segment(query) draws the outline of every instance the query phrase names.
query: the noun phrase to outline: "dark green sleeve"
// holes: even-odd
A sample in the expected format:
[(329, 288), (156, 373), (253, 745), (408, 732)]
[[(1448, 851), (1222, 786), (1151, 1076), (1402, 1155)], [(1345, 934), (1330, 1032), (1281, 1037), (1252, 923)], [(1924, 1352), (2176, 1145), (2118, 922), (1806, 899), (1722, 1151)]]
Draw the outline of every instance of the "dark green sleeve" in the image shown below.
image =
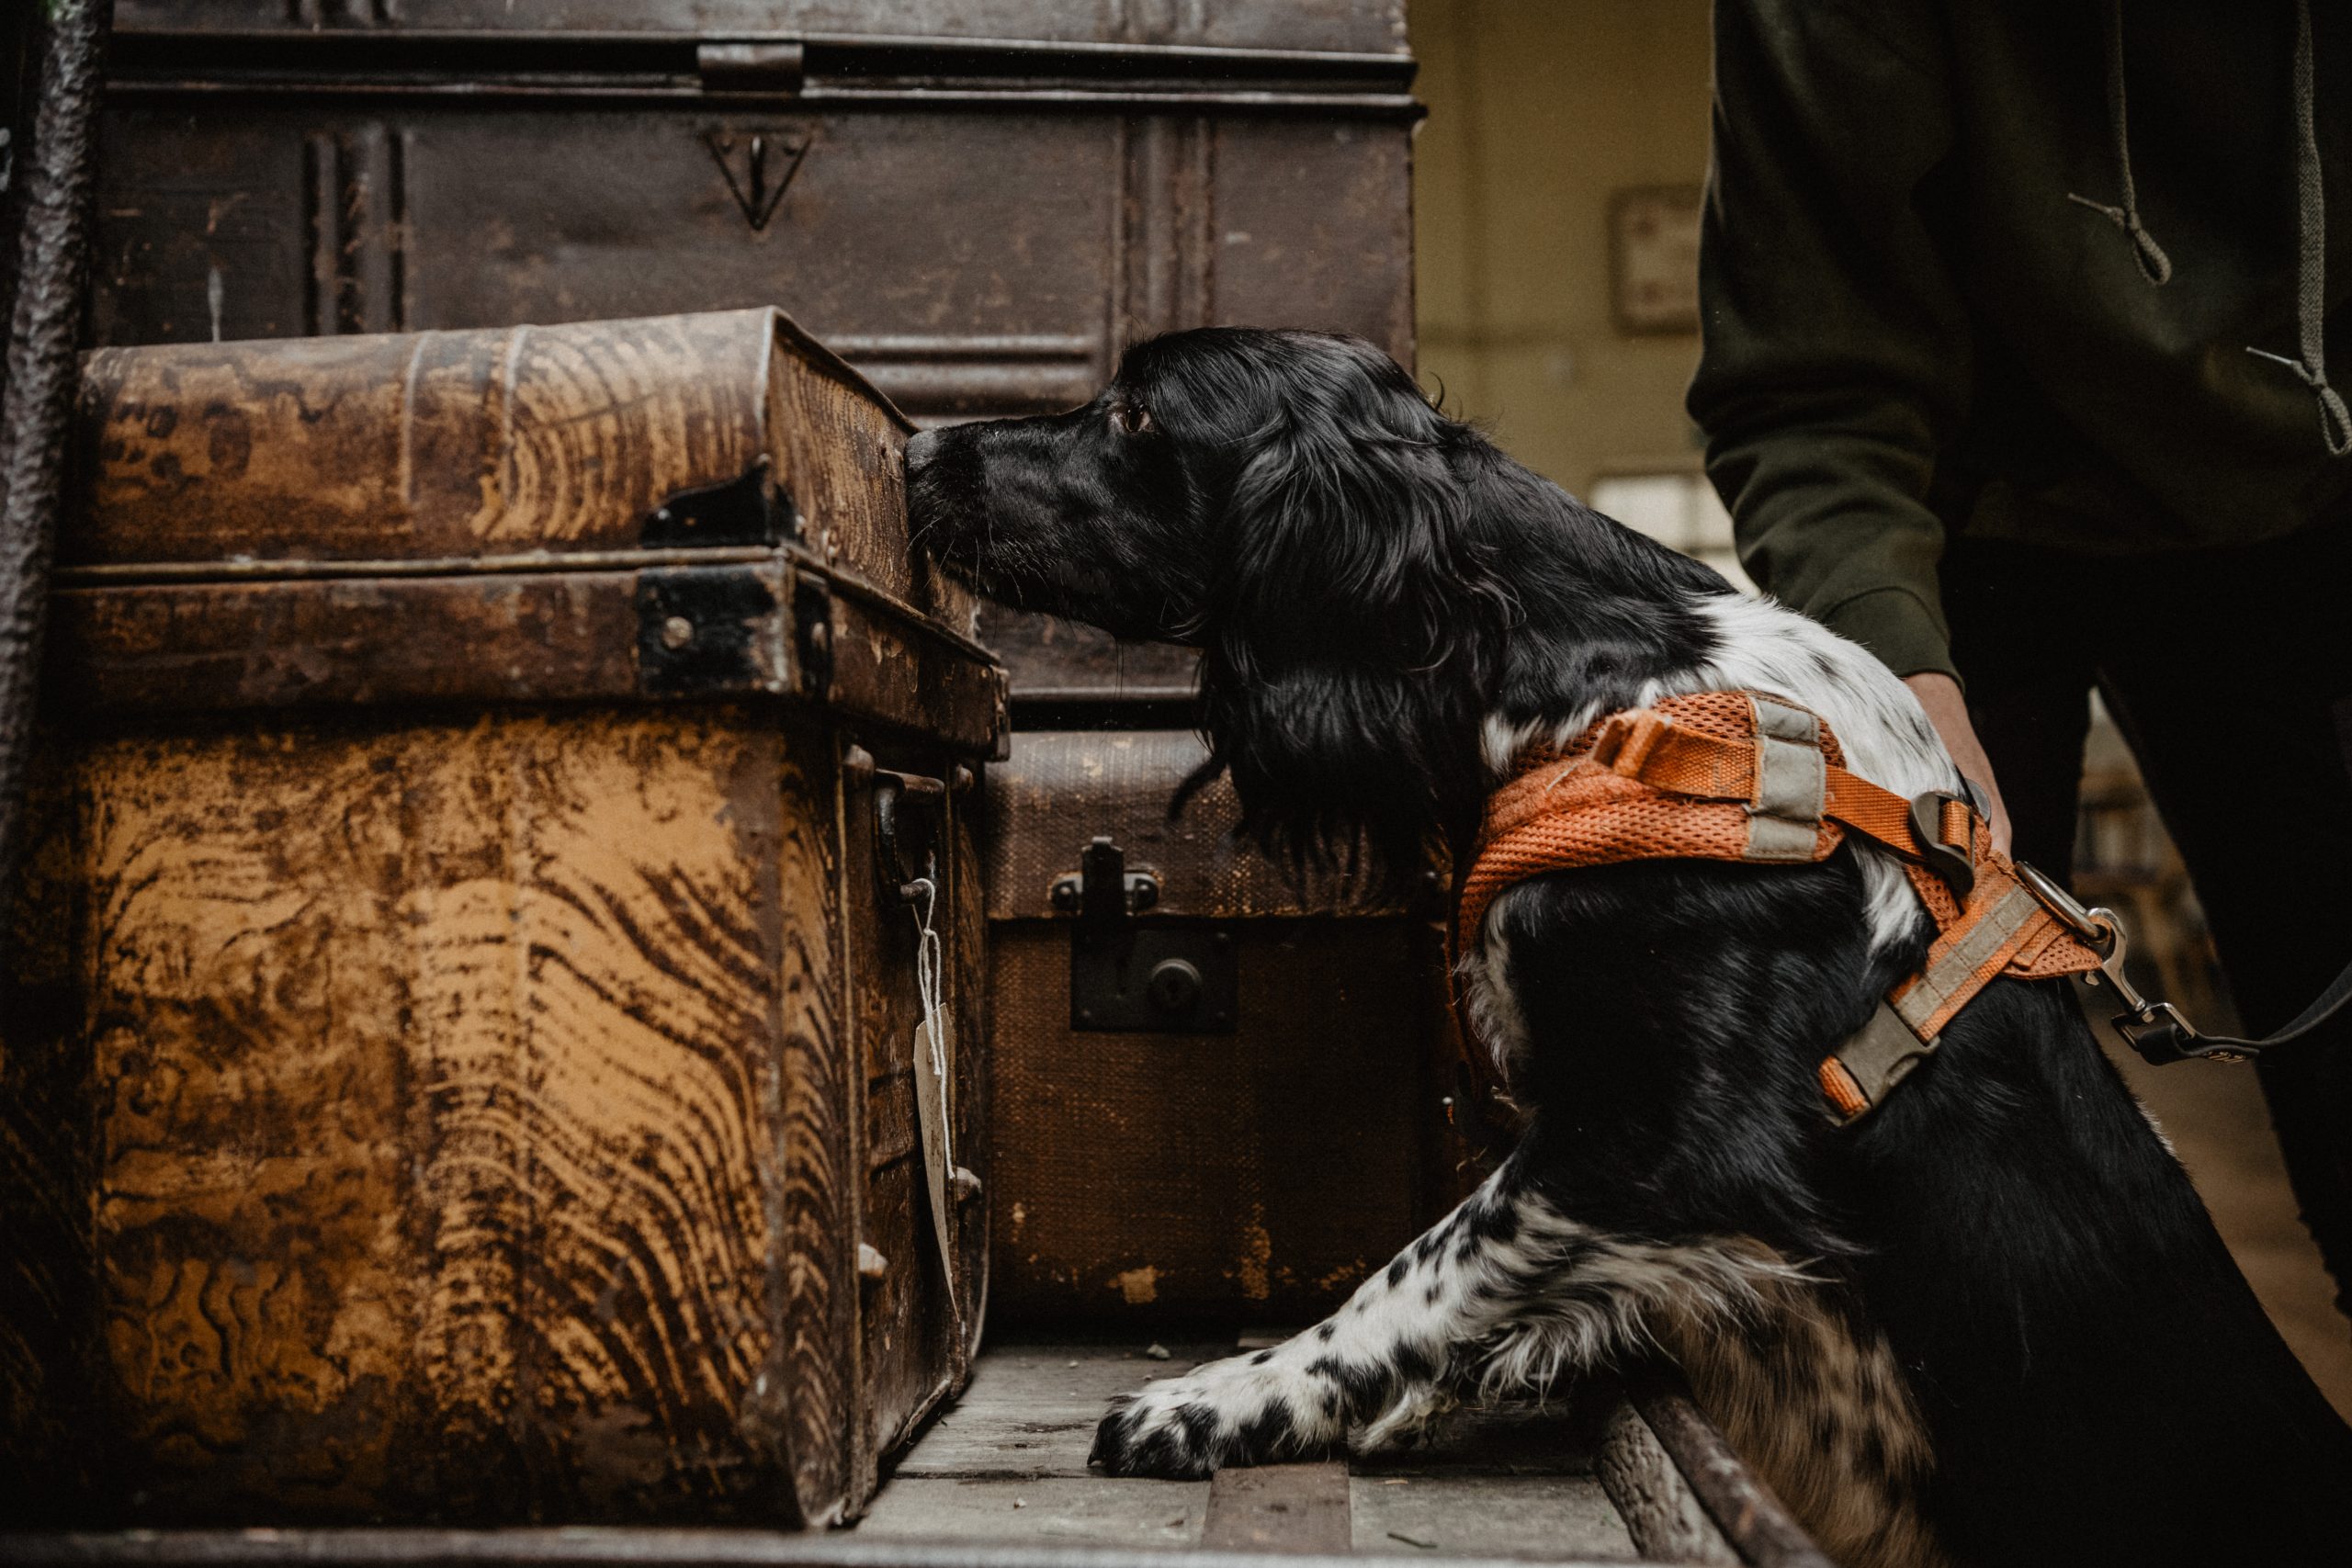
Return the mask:
[(1952, 670), (1936, 581), (1944, 529), (1926, 501), (1937, 453), (1958, 423), (1969, 394), (1970, 352), (1965, 311), (1919, 208), (1920, 185), (1950, 151), (1951, 128), (1940, 25), (1924, 0), (1716, 0), (1712, 164), (1700, 259), (1703, 349), (1687, 406), (1706, 434), (1708, 472), (1733, 515), (1742, 563), (1766, 591), (1871, 648), (1898, 674)]

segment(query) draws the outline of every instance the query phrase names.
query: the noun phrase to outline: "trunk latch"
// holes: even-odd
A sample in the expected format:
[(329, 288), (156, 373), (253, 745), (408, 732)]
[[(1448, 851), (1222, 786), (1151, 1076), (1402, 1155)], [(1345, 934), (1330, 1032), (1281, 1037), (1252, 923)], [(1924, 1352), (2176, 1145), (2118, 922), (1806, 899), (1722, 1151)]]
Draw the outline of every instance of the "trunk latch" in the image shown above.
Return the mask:
[(1159, 878), (1148, 870), (1125, 871), (1124, 850), (1107, 836), (1096, 836), (1081, 854), (1081, 870), (1057, 877), (1049, 896), (1055, 910), (1079, 916), (1082, 932), (1115, 934), (1132, 916), (1150, 909), (1158, 903)]
[(1238, 1010), (1238, 967), (1231, 932), (1221, 925), (1188, 920), (1136, 919), (1159, 903), (1160, 879), (1148, 870), (1127, 871), (1123, 849), (1108, 837), (1097, 836), (1081, 852), (1080, 870), (1056, 877), (1049, 893), (1054, 910), (1072, 917), (1069, 983), (1072, 1031), (1219, 1034), (1235, 1032)]

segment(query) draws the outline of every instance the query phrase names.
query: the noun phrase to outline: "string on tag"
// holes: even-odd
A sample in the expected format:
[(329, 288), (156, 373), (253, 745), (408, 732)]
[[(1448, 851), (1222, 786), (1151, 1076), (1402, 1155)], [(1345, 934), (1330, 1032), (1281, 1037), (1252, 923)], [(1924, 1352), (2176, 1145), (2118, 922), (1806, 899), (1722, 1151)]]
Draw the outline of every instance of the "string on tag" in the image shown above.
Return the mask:
[(918, 925), (917, 976), (924, 1040), (938, 1089), (941, 1139), (949, 1169), (954, 1169), (953, 1132), (948, 1102), (949, 1083), (944, 1040), (939, 1024), (943, 943), (933, 921), (938, 887), (927, 874), (907, 884), (910, 892), (920, 896), (919, 908), (910, 898), (910, 906)]

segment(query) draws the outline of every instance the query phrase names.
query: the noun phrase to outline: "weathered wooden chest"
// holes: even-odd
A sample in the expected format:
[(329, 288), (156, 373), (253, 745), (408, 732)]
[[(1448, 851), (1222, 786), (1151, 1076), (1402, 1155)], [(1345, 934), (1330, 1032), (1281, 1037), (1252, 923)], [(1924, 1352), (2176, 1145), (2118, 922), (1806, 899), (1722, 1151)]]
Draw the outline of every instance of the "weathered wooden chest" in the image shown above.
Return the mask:
[(963, 634), (971, 605), (907, 549), (895, 410), (774, 310), (564, 327), (100, 351), (86, 362), (77, 502), (65, 527), (51, 631), (53, 739), (37, 781), (38, 848), (8, 929), (0, 1032), (0, 1515), (23, 1522), (822, 1521), (859, 1510), (884, 1453), (967, 1375), (985, 1297), (988, 1089), (978, 1005), (978, 773), (1004, 735), (1003, 673)]
[[(1138, 337), (1216, 321), (1338, 328), (1411, 357), (1410, 82), (1402, 0), (119, 0), (92, 318), (103, 342), (140, 343), (488, 325), (779, 302), (922, 421), (1031, 412), (1084, 400)], [(1048, 902), (1050, 874), (995, 883), (992, 1042), (1009, 1092), (998, 1119), (1008, 1179), (995, 1184), (1001, 1316), (1268, 1319), (1319, 1309), (1424, 1218), (1459, 1158), (1443, 1124), (1434, 946), (1403, 909), (1365, 912), (1323, 896), (1270, 901), (1206, 869), (1231, 861), (1205, 800), (1182, 836), (1125, 848), (1171, 892), (1150, 923), (1232, 940), (1243, 1003), (1234, 1021), (1207, 1030), (1100, 1032), (1074, 1019), (1066, 992), (1073, 919)], [(1190, 728), (1191, 656), (982, 606), (978, 635), (1012, 670), (1015, 723), (1059, 736), (1023, 740), (999, 839), (1063, 873), (1114, 817), (1156, 821)], [(1324, 991), (1283, 983), (1299, 972), (1339, 976), (1358, 1103), (1307, 1115), (1330, 1080)], [(1133, 796), (1110, 812), (1084, 783), (1108, 767)], [(1095, 1205), (1085, 1170), (1148, 1203)], [(1156, 760), (1148, 778), (1120, 771), (1114, 744)]]

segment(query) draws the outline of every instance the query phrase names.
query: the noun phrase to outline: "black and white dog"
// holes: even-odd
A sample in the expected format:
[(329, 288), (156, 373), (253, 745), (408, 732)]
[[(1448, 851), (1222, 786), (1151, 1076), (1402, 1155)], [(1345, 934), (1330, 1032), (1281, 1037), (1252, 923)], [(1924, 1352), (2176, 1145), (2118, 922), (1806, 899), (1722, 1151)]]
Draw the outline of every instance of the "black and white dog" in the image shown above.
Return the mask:
[[(1947, 1028), (1941, 1053), (1864, 1121), (1841, 1131), (1824, 1120), (1815, 1066), (1922, 957), (1932, 928), (1894, 861), (1852, 838), (1826, 863), (1791, 867), (1659, 860), (1547, 874), (1505, 892), (1463, 964), (1475, 1014), (1532, 1119), (1521, 1143), (1481, 1190), (1318, 1325), (1281, 1346), (1155, 1384), (1103, 1418), (1094, 1456), (1109, 1472), (1172, 1475), (1399, 1439), (1461, 1393), (1543, 1381), (1656, 1343), (1679, 1359), (1706, 1406), (1832, 1552), (1850, 1563), (2352, 1563), (2352, 1440), (2252, 1298), (2177, 1162), (2103, 1058), (2063, 984), (1997, 980)], [(1472, 842), (1485, 798), (1526, 745), (1572, 738), (1601, 713), (1697, 690), (1760, 689), (1822, 715), (1859, 773), (1905, 795), (1957, 786), (1955, 772), (1906, 689), (1860, 648), (1589, 511), (1434, 408), (1400, 367), (1364, 343), (1316, 333), (1211, 328), (1140, 344), (1097, 399), (1072, 412), (932, 432), (908, 448), (911, 513), (938, 557), (1002, 601), (1204, 649), (1200, 722), (1260, 843), (1308, 859), (1363, 840), (1392, 871)]]

